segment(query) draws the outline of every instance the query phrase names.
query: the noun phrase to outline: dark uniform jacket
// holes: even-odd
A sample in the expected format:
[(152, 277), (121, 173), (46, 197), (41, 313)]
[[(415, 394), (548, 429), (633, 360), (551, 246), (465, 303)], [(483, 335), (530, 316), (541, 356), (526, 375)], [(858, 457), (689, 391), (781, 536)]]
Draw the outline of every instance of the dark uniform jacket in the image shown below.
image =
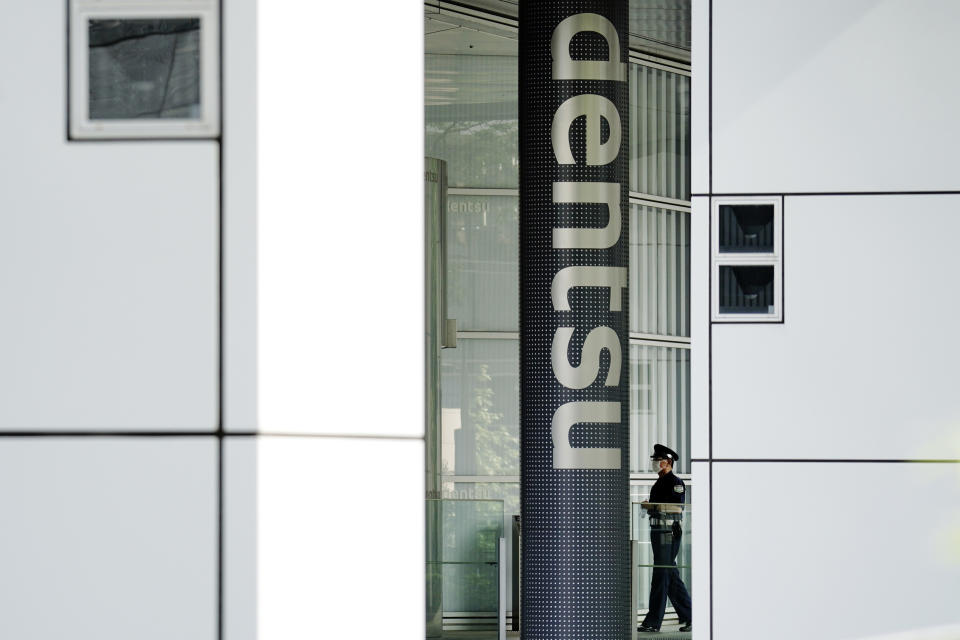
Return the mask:
[[(652, 503), (674, 503), (685, 504), (685, 483), (671, 471), (660, 476), (650, 491), (649, 501)], [(665, 513), (659, 509), (649, 511), (651, 518), (664, 518), (674, 520), (679, 520), (682, 514), (669, 514)]]

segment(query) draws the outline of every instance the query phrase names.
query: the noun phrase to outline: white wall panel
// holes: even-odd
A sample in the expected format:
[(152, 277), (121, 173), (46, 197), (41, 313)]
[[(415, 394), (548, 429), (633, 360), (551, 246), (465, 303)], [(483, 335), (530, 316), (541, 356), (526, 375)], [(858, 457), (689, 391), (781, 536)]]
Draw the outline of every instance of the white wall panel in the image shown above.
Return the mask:
[(257, 442), (254, 438), (227, 437), (223, 444), (223, 493), (224, 497), (223, 518), (223, 557), (224, 561), (223, 582), (223, 618), (224, 640), (256, 640), (258, 610), (257, 587)]
[(423, 440), (408, 439), (268, 437), (259, 438), (258, 458), (259, 640), (313, 640), (317, 638), (375, 637), (388, 632), (391, 638), (418, 640), (425, 636)]
[(779, 192), (960, 190), (953, 149), (960, 147), (960, 129), (954, 125), (960, 105), (960, 86), (950, 81), (960, 47), (955, 31), (960, 19), (960, 4), (938, 0), (813, 0), (805, 2), (786, 0), (714, 0), (713, 41), (713, 192)]
[(795, 197), (784, 201), (786, 322), (782, 325), (714, 325), (713, 358), (714, 453), (715, 457), (903, 459), (960, 459), (960, 441), (956, 437), (960, 408), (956, 390), (956, 363), (960, 358), (960, 339), (955, 328), (960, 306), (955, 280), (960, 264), (954, 241), (960, 234), (960, 196), (872, 196), (868, 197)]
[(258, 296), (259, 428), (268, 432), (423, 436), (424, 424), (423, 357), (424, 311), (422, 50), (418, 47), (383, 48), (375, 45), (404, 33), (419, 39), (423, 26), (422, 14), (404, 3), (377, 3), (375, 20), (365, 20), (363, 40), (372, 46), (358, 46), (354, 5), (273, 0), (259, 3), (259, 53)]
[(715, 640), (744, 640), (775, 637), (784, 640), (815, 637), (825, 639), (862, 638), (885, 633), (959, 623), (960, 611), (955, 603), (960, 589), (960, 560), (956, 543), (960, 530), (960, 465), (911, 463), (715, 463), (713, 476)]
[(692, 583), (691, 594), (693, 617), (693, 626), (699, 639), (709, 637), (710, 617), (710, 476), (710, 464), (705, 462), (692, 462), (692, 484), (696, 487), (695, 500), (692, 506), (691, 515), (693, 526), (691, 542)]
[(65, 638), (96, 638), (100, 640), (214, 640), (216, 636), (217, 581), (216, 439), (7, 438), (0, 439), (0, 598), (0, 638), (54, 640)]
[(4, 308), (0, 324), (0, 429), (29, 430), (38, 429), (207, 430), (217, 426), (217, 243), (218, 191), (217, 144), (212, 141), (178, 142), (66, 142), (65, 2), (14, 3), (0, 24), (0, 70), (4, 79), (0, 100), (0, 295)]
[(256, 353), (256, 280), (257, 221), (256, 217), (257, 123), (257, 45), (256, 1), (252, 0), (224, 0), (222, 4), (223, 28), (224, 117), (223, 122), (223, 297), (224, 313), (223, 336), (223, 428), (228, 431), (255, 431), (257, 423)]
[(691, 458), (705, 458), (709, 456), (709, 348), (710, 320), (709, 309), (710, 219), (709, 198), (695, 196), (692, 201), (691, 222), (691, 290), (693, 294), (690, 301), (691, 353)]
[(710, 45), (709, 22), (710, 0), (691, 0), (691, 64), (692, 68), (691, 85), (691, 180), (692, 194), (703, 194), (709, 192), (709, 70)]

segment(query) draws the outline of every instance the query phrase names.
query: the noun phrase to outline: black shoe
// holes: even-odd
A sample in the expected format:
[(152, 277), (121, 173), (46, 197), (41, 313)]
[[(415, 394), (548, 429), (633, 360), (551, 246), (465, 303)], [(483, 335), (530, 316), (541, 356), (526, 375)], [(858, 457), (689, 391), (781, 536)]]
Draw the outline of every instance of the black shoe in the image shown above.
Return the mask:
[(678, 631), (683, 632), (687, 632), (692, 631), (692, 622), (688, 622), (684, 623), (680, 623), (683, 625), (679, 627)]
[(651, 632), (659, 632), (659, 629), (658, 629), (641, 624), (638, 628), (638, 632), (650, 633)]

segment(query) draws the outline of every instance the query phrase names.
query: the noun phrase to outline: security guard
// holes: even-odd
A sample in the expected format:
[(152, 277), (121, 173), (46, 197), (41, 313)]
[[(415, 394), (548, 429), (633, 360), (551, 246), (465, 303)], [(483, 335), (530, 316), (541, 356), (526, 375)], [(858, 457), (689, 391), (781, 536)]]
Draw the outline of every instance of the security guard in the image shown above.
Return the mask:
[(660, 444), (655, 444), (652, 459), (655, 463), (659, 477), (650, 492), (649, 500), (640, 504), (647, 511), (650, 521), (650, 537), (654, 559), (654, 563), (648, 613), (638, 630), (642, 632), (658, 632), (661, 626), (668, 596), (676, 611), (681, 623), (680, 631), (688, 631), (692, 629), (691, 599), (676, 567), (676, 559), (681, 545), (683, 505), (685, 501), (685, 484), (673, 472), (673, 466), (679, 456), (676, 452)]

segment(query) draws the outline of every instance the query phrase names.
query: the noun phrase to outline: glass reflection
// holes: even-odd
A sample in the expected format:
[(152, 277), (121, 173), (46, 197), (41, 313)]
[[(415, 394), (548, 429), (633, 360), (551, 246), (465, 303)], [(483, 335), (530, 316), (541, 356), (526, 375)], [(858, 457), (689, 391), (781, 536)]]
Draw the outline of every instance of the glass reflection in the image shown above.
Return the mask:
[(426, 503), (428, 521), (435, 520), (439, 523), (439, 548), (428, 549), (427, 564), (428, 593), (432, 596), (428, 602), (427, 621), (437, 631), (465, 629), (496, 631), (499, 597), (499, 541), (503, 534), (503, 502), (498, 500), (431, 500)]
[(456, 349), (444, 349), (441, 356), (441, 466), (443, 475), (519, 475), (519, 347), (517, 341), (472, 339), (459, 341)]
[[(662, 43), (689, 50), (691, 46), (691, 0), (629, 0), (629, 31), (632, 37)], [(643, 44), (631, 41), (631, 44)]]
[(719, 299), (720, 313), (757, 314), (775, 313), (774, 298), (774, 266), (733, 266), (721, 265), (719, 271)]
[[(675, 521), (661, 526), (658, 511), (644, 508), (637, 499), (646, 500), (649, 496), (650, 486), (643, 487), (633, 494), (631, 509), (632, 540), (636, 541), (632, 573), (637, 589), (637, 613), (639, 621), (648, 619), (651, 590), (654, 582), (654, 571), (659, 572), (661, 581), (669, 573), (672, 582), (675, 578), (686, 587), (688, 595), (692, 592), (691, 542), (693, 527), (692, 493), (691, 484), (686, 482), (687, 496), (681, 513), (673, 516)], [(661, 624), (658, 629), (662, 632), (677, 632), (689, 619), (681, 620), (672, 599), (668, 596)], [(685, 608), (689, 601), (680, 603)], [(678, 590), (674, 595), (681, 599)]]
[(690, 213), (636, 205), (631, 205), (630, 248), (630, 330), (641, 333), (672, 336), (689, 337), (690, 249)]
[(519, 222), (518, 198), (511, 196), (449, 196), (447, 206), (447, 289), (448, 317), (456, 319), (459, 331), (518, 331), (518, 230)]
[(173, 118), (192, 119), (201, 118), (200, 89), (200, 18), (179, 19), (131, 19), (113, 20), (97, 19), (89, 21), (89, 116), (91, 120)]
[(677, 472), (690, 472), (690, 349), (655, 346), (630, 345), (630, 387), (631, 399), (630, 418), (631, 440), (631, 473), (648, 473), (648, 456), (655, 443), (661, 443), (677, 451), (680, 456)]
[(517, 87), (518, 77), (517, 58), (508, 56), (425, 55), (425, 155), (447, 160), (449, 187), (519, 188), (518, 160), (518, 108)]
[(630, 65), (630, 191), (689, 201), (690, 195), (690, 77), (640, 65)]
[(721, 205), (719, 212), (719, 249), (721, 253), (772, 253), (774, 249), (774, 206), (770, 204), (740, 204), (738, 205)]

